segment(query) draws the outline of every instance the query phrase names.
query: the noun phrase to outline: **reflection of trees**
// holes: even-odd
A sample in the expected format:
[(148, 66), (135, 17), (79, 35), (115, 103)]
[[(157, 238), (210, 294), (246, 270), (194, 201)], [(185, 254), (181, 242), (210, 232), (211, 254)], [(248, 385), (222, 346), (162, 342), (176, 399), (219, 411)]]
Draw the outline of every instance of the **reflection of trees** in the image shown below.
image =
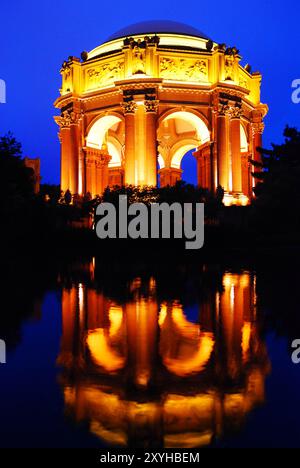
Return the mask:
[(0, 285), (1, 302), (0, 325), (0, 338), (5, 340), (9, 350), (17, 346), (21, 340), (21, 328), (24, 320), (33, 319), (39, 320), (41, 316), (41, 307), (46, 289), (56, 288), (56, 266), (53, 264), (48, 265), (45, 259), (43, 259), (43, 266), (46, 268), (42, 276), (40, 273), (40, 263), (41, 259), (38, 261), (31, 256), (28, 258), (19, 258), (12, 255), (2, 257), (1, 267), (3, 272)]
[[(195, 279), (199, 292), (192, 297), (199, 310), (199, 322), (191, 323), (185, 313), (186, 289), (193, 290), (189, 275), (181, 271), (181, 288), (173, 273), (167, 279), (158, 273), (149, 278), (147, 274), (128, 281), (109, 280), (95, 276), (97, 287), (86, 287), (81, 283), (62, 291), (63, 334), (58, 362), (64, 367), (61, 377), (67, 411), (77, 420), (88, 420), (91, 431), (109, 444), (143, 446), (193, 447), (210, 444), (215, 438), (240, 427), (248, 413), (258, 404), (264, 402), (264, 380), (269, 368), (265, 346), (259, 336), (256, 312), (255, 278), (246, 272), (239, 274), (224, 273), (220, 285), (219, 273), (213, 274), (204, 268), (201, 274), (202, 278)], [(173, 298), (163, 296), (172, 278), (179, 287)], [(115, 289), (112, 297), (105, 293), (112, 283)]]

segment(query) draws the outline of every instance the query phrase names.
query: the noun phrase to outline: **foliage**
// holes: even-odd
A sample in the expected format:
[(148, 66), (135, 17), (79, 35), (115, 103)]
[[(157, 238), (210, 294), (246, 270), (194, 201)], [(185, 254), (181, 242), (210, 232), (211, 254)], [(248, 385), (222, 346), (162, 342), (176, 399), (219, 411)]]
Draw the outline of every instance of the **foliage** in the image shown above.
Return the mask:
[(34, 174), (32, 169), (26, 167), (23, 160), (21, 159), (22, 151), (21, 144), (17, 142), (17, 141), (11, 133), (8, 134), (0, 138), (0, 172), (1, 176), (0, 193), (0, 209), (2, 213), (11, 212), (21, 206), (27, 201), (33, 197), (34, 191)]
[(260, 149), (261, 157), (261, 163), (253, 161), (254, 169), (253, 175), (258, 181), (255, 191), (256, 199), (254, 203), (254, 211), (259, 222), (264, 227), (270, 230), (285, 231), (289, 229), (298, 231), (300, 227), (300, 215), (299, 211), (300, 203), (300, 133), (296, 128), (292, 128), (287, 126), (284, 131), (284, 143), (278, 145), (272, 143), (272, 149)]

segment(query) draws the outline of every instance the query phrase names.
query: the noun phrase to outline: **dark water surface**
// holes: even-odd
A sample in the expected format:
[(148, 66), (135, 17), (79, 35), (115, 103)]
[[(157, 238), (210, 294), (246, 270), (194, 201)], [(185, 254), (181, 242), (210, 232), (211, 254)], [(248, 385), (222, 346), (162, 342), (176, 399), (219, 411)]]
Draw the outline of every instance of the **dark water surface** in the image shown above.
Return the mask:
[(123, 269), (119, 264), (105, 265), (95, 258), (80, 264), (44, 266), (43, 272), (29, 262), (5, 264), (5, 278), (1, 283), (0, 337), (7, 342), (7, 363), (0, 365), (0, 446), (5, 447), (177, 447), (215, 446), (220, 447), (300, 447), (300, 399), (300, 365), (293, 364), (291, 358), (293, 339), (300, 338), (300, 273), (290, 263), (238, 268), (228, 265), (196, 263), (192, 266), (176, 265)]

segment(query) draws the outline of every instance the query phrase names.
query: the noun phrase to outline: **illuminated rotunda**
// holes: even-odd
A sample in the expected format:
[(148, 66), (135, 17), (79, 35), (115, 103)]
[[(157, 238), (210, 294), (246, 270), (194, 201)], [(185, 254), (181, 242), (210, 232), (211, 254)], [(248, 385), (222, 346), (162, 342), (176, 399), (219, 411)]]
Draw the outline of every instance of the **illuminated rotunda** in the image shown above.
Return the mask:
[(160, 186), (173, 185), (182, 177), (181, 163), (185, 154), (192, 149), (197, 162), (197, 180), (199, 185), (214, 191), (220, 184), (225, 190), (225, 204), (246, 204), (252, 196), (253, 180), (250, 159), (258, 160), (264, 126), (263, 119), (269, 109), (260, 100), (261, 73), (257, 72), (252, 73), (249, 64), (244, 67), (240, 64), (241, 57), (237, 48), (214, 42), (201, 32), (189, 26), (169, 21), (152, 21), (135, 24), (112, 35), (107, 41), (88, 53), (83, 51), (80, 59), (72, 56), (64, 62), (61, 70), (62, 80), (61, 94), (54, 104), (62, 113), (54, 118), (60, 127), (61, 155), (61, 190), (81, 194), (100, 195), (107, 186), (131, 184), (156, 186), (159, 174)]

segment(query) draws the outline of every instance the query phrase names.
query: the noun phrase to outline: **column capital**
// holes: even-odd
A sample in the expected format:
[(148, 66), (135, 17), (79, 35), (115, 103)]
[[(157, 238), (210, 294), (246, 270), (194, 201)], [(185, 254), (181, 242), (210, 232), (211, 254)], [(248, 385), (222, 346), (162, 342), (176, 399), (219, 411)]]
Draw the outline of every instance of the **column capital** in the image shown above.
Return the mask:
[(228, 114), (231, 120), (236, 119), (240, 119), (243, 113), (242, 107), (239, 105), (231, 105), (228, 110)]
[(156, 113), (158, 109), (159, 101), (154, 99), (150, 100), (145, 100), (145, 107), (146, 113)]
[(124, 101), (121, 105), (122, 108), (125, 115), (128, 114), (134, 114), (137, 108), (137, 103), (133, 100), (129, 100), (131, 101)]
[(217, 116), (219, 117), (220, 116), (224, 117), (224, 116), (228, 115), (230, 107), (228, 103), (229, 102), (218, 102), (217, 106), (216, 107)]
[(111, 156), (105, 151), (100, 151), (102, 152), (97, 155), (96, 164), (96, 165), (100, 167), (108, 165), (111, 159)]
[(265, 126), (264, 122), (260, 121), (262, 122), (252, 122), (251, 125), (252, 132), (252, 136), (258, 135), (262, 135), (264, 130)]
[(77, 125), (81, 119), (83, 114), (82, 112), (75, 112), (72, 110), (67, 110), (62, 112), (60, 116), (55, 116), (54, 119), (56, 123), (61, 127), (59, 128), (68, 128), (72, 125)]

